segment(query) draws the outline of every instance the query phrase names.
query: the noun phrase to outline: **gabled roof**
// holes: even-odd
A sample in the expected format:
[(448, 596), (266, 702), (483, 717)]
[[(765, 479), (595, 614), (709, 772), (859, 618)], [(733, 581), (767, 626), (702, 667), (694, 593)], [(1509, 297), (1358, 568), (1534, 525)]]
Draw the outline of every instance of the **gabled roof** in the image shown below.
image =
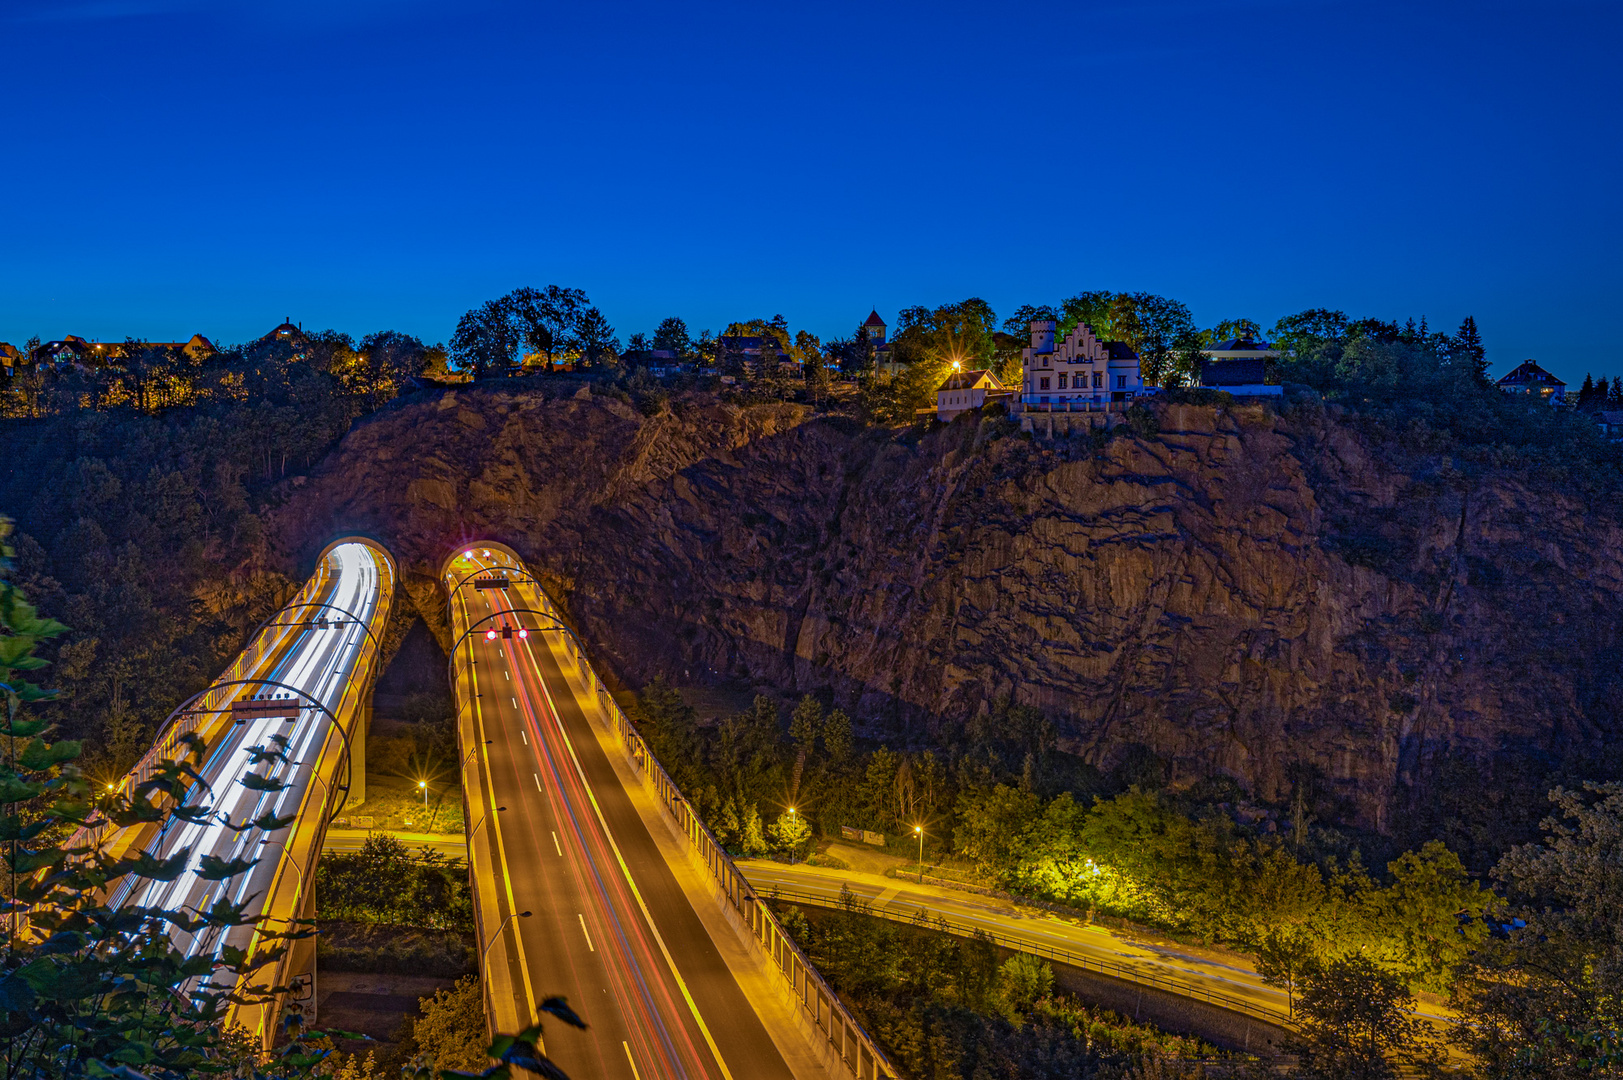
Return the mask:
[(873, 326), (884, 327), (887, 325), (884, 321), (878, 314), (876, 308), (865, 321), (862, 325), (865, 327)]
[(1238, 386), (1263, 384), (1265, 380), (1265, 362), (1261, 359), (1204, 360), (1200, 367), (1200, 386), (1207, 387)]
[(1242, 352), (1268, 352), (1273, 350), (1272, 344), (1267, 342), (1248, 338), (1236, 338), (1214, 344), (1204, 351), (1211, 353)]
[(995, 390), (1006, 389), (1003, 385), (989, 369), (974, 369), (952, 373), (938, 389), (937, 393), (949, 391), (981, 388)]
[(1545, 386), (1566, 385), (1564, 381), (1545, 370), (1532, 359), (1528, 359), (1498, 380), (1497, 385), (1515, 387), (1537, 385)]

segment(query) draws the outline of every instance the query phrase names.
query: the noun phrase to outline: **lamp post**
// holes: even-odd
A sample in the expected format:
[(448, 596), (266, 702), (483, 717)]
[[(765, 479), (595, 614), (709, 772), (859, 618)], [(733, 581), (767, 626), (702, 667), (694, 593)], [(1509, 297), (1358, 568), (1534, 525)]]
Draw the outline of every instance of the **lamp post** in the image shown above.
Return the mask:
[[(790, 865), (794, 865), (794, 852), (791, 846), (789, 853)], [(796, 813), (795, 807), (789, 806), (787, 813), (793, 818)]]
[(423, 804), (426, 810), (428, 806), (427, 795), (427, 782), (423, 780), (419, 780), (418, 786), (422, 792), (423, 798)]
[(919, 844), (919, 884), (923, 884), (922, 854), (923, 830), (921, 825), (914, 825), (914, 831), (918, 838)]
[[(490, 811), (486, 810), (469, 833), (469, 844), (477, 833), (478, 830), (490, 815)], [(504, 806), (499, 806), (494, 809), (499, 812), (508, 809)]]
[(492, 938), (484, 947), (481, 954), (480, 968), (484, 968), (484, 961), (489, 949), (501, 935), (506, 925), (516, 917), (526, 918), (531, 916), (531, 912), (527, 910), (522, 912), (511, 913), (502, 920)]

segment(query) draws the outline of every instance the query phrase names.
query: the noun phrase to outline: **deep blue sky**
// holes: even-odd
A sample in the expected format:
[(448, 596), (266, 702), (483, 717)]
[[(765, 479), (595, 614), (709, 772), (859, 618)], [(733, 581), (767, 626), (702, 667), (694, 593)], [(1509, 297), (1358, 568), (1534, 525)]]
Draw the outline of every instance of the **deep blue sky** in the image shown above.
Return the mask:
[(1587, 370), (1620, 375), (1622, 16), (1613, 2), (1344, 3), (1141, 0), (1039, 4), (385, 2), (381, 0), (0, 0), (0, 341), (59, 336), (249, 339), (290, 315), (307, 328), (397, 329), (444, 341), (465, 309), (520, 284), (584, 287), (623, 336), (679, 313), (693, 330), (775, 313), (824, 336), (847, 333), (868, 312), (982, 295), (1001, 313), (1091, 288), (1155, 291), (1185, 300), (1202, 326), (1242, 314), (1263, 323), (1313, 305), (1390, 318), (1425, 315), (1439, 329), (1476, 315), (1498, 371), (1530, 355), (1574, 382)]

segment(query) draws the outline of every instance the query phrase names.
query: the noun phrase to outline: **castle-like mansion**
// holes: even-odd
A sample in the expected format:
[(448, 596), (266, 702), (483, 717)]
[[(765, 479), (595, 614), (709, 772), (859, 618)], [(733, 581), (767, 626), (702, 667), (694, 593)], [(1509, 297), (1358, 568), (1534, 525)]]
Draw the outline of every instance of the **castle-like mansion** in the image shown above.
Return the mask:
[(1123, 342), (1098, 340), (1090, 326), (1078, 324), (1056, 345), (1056, 322), (1036, 319), (1030, 323), (1030, 345), (1022, 349), (1022, 381), (1020, 402), (1027, 410), (1048, 411), (1042, 406), (1083, 407), (1128, 401), (1143, 388), (1138, 354)]

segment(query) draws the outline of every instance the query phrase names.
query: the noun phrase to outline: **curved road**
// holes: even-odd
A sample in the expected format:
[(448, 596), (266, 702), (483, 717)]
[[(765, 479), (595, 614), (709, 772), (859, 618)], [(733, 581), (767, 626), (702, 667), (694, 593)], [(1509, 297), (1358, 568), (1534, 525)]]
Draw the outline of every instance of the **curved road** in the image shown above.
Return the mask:
[[(1000, 898), (868, 873), (743, 859), (736, 864), (754, 887), (769, 895), (775, 887), (787, 901), (803, 895), (822, 907), (837, 904), (843, 887), (887, 918), (910, 919), (922, 908), (931, 919), (939, 915), (962, 932), (986, 931), (1002, 944), (1065, 961), (1059, 953), (1070, 953), (1091, 970), (1119, 965), (1143, 981), (1200, 1000), (1234, 999), (1231, 1008), (1277, 1019), (1285, 1017), (1289, 1003), (1283, 990), (1263, 983), (1248, 960), (1226, 952), (1139, 938), (1095, 925), (1080, 926), (1038, 909), (1022, 907)], [(1420, 1003), (1415, 1013), (1435, 1023), (1452, 1023), (1454, 1014), (1431, 1003)], [(1187, 992), (1165, 983), (1186, 986)]]
[[(534, 1015), (536, 1002), (561, 994), (591, 1026), (582, 1033), (548, 1021), (546, 1053), (570, 1076), (633, 1080), (718, 1078), (724, 1080), (788, 1080), (793, 1075), (724, 962), (612, 768), (569, 685), (555, 632), (542, 633), (535, 616), (512, 614), (513, 607), (532, 607), (515, 581), (516, 606), (504, 591), (458, 587), (452, 601), (458, 633), (488, 614), (500, 616), (470, 634), (477, 721), (482, 732), (492, 803), (507, 810), (491, 814), (505, 896), (499, 930), (489, 930), (487, 965), (507, 964), (510, 985), (525, 988), (518, 1012)], [(506, 570), (510, 567), (478, 553), (453, 564), (457, 579), (474, 569)], [(488, 629), (528, 627), (525, 637), (486, 636)], [(507, 918), (528, 909), (532, 916)]]
[[(255, 829), (233, 829), (268, 813), (295, 818), (309, 794), (317, 794), (317, 807), (326, 805), (326, 793), (309, 791), (322, 780), (315, 775), (315, 763), (331, 733), (331, 722), (322, 711), (306, 706), (295, 720), (256, 718), (228, 727), (214, 742), (198, 769), (208, 786), (193, 785), (183, 805), (214, 812), (196, 825), (171, 817), (168, 827), (147, 845), (146, 851), (163, 860), (188, 851), (187, 871), (169, 882), (125, 878), (113, 891), (112, 903), (172, 908), (204, 908), (223, 898), (236, 902), (257, 897), (262, 904), (283, 860), (265, 851), (287, 843), (296, 824), (268, 833)], [(331, 586), (320, 600), (356, 614), (363, 622), (346, 619), (337, 627), (295, 629), (279, 660), (261, 677), (294, 686), (335, 713), (349, 684), (379, 598), (380, 573), (373, 551), (363, 544), (345, 543), (327, 555), (334, 573)], [(225, 943), (247, 949), (255, 929), (244, 925), (221, 935), (210, 929), (194, 935), (175, 931), (188, 955), (218, 955)], [(258, 859), (257, 866), (222, 880), (207, 880), (197, 875), (202, 857), (210, 855), (227, 862)], [(242, 783), (250, 773), (287, 785), (278, 791), (257, 790)], [(272, 735), (287, 739), (282, 761), (263, 756), (279, 752)], [(285, 689), (264, 690), (266, 694), (289, 696)], [(244, 695), (259, 691), (250, 685)]]

